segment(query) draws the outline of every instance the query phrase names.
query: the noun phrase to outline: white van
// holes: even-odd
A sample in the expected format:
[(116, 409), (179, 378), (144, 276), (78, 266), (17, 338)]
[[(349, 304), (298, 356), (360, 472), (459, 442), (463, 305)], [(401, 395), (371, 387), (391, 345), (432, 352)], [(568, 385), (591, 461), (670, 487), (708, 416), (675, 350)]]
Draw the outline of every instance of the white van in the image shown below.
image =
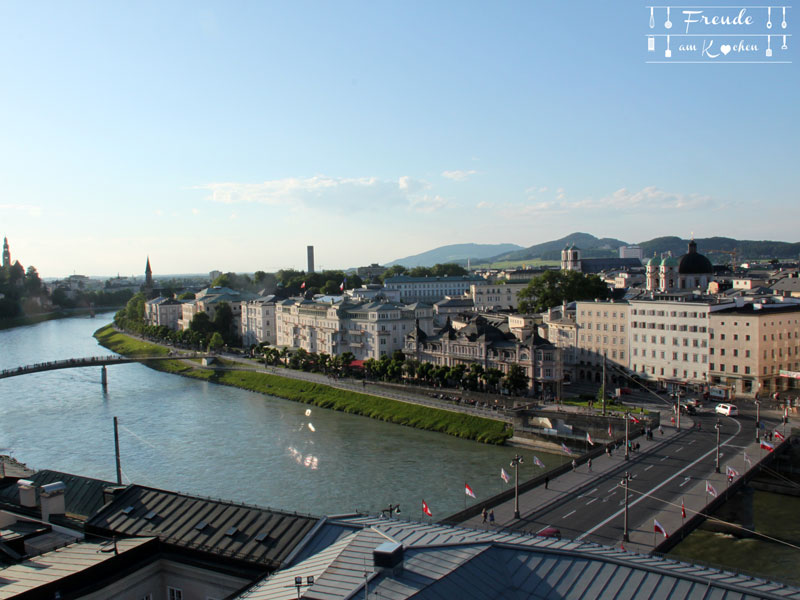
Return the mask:
[(715, 411), (717, 414), (721, 414), (727, 416), (738, 416), (738, 408), (734, 405), (725, 403), (721, 403), (716, 405)]

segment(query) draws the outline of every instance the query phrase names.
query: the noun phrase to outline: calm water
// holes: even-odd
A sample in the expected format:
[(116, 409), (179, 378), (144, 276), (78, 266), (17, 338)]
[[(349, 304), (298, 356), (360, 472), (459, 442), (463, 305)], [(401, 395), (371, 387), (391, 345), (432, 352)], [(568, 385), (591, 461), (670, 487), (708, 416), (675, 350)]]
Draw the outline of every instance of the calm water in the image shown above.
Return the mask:
[[(464, 481), (468, 482), (481, 499), (497, 493), (506, 487), (499, 475), (515, 452), (512, 448), (494, 447), (318, 408), (307, 415), (308, 406), (262, 395), (161, 373), (136, 364), (109, 367), (108, 392), (101, 390), (99, 368), (70, 369), (0, 380), (0, 450), (33, 467), (59, 470), (114, 481), (113, 416), (119, 417), (123, 481), (314, 514), (329, 514), (355, 511), (377, 512), (391, 503), (400, 503), (405, 517), (421, 519), (421, 500), (425, 498), (437, 519), (464, 507)], [(49, 360), (108, 354), (92, 337), (92, 332), (110, 320), (110, 314), (93, 319), (78, 318), (53, 321), (0, 332), (0, 369)], [(560, 457), (536, 453), (549, 467), (559, 463)], [(521, 478), (534, 473), (529, 459), (521, 472)]]

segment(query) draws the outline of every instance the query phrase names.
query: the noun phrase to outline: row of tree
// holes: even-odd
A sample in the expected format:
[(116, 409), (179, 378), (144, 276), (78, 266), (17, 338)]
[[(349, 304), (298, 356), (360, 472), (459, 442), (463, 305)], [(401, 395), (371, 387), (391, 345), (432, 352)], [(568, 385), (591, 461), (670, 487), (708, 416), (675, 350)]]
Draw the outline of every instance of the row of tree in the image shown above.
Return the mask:
[(437, 264), (432, 267), (424, 267), (420, 266), (409, 269), (401, 265), (395, 265), (387, 269), (380, 278), (383, 283), (388, 277), (406, 275), (412, 277), (427, 277), (460, 276), (469, 274), (466, 268), (456, 264), (448, 263), (444, 264)]

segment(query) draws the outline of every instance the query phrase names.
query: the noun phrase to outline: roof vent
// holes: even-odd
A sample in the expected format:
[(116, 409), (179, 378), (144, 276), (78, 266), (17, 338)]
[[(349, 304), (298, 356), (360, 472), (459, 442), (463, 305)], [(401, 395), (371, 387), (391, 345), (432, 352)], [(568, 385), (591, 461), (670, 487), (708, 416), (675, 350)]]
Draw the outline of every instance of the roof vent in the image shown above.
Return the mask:
[(35, 486), (33, 481), (25, 479), (19, 479), (17, 483), (20, 505), (26, 507), (35, 507), (37, 504)]
[(134, 506), (130, 505), (121, 511), (122, 513), (127, 515), (134, 511)]
[(226, 531), (225, 535), (231, 537), (235, 536), (238, 531), (238, 527), (233, 526)]
[(157, 514), (155, 510), (152, 510), (148, 512), (144, 517), (145, 520), (152, 520), (155, 516), (156, 518)]
[(260, 543), (264, 541), (267, 537), (268, 534), (265, 532), (260, 532), (254, 537), (255, 541)]
[(388, 541), (381, 544), (373, 550), (373, 559), (375, 568), (383, 568), (394, 569), (403, 563), (404, 549), (403, 544), (396, 542), (390, 542)]
[(207, 525), (207, 523), (206, 522), (201, 520), (201, 521), (196, 524), (194, 528), (199, 531), (202, 531)]

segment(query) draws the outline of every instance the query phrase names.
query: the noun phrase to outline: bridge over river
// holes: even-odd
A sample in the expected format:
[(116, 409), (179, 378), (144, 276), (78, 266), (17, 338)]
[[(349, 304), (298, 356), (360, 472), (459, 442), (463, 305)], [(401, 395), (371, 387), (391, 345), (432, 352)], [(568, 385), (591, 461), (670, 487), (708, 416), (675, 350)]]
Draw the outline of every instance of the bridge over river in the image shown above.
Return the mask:
[(53, 370), (90, 367), (134, 363), (141, 363), (160, 360), (193, 359), (207, 358), (211, 355), (195, 353), (163, 356), (143, 356), (129, 357), (114, 355), (74, 358), (38, 363), (0, 371), (0, 379)]

